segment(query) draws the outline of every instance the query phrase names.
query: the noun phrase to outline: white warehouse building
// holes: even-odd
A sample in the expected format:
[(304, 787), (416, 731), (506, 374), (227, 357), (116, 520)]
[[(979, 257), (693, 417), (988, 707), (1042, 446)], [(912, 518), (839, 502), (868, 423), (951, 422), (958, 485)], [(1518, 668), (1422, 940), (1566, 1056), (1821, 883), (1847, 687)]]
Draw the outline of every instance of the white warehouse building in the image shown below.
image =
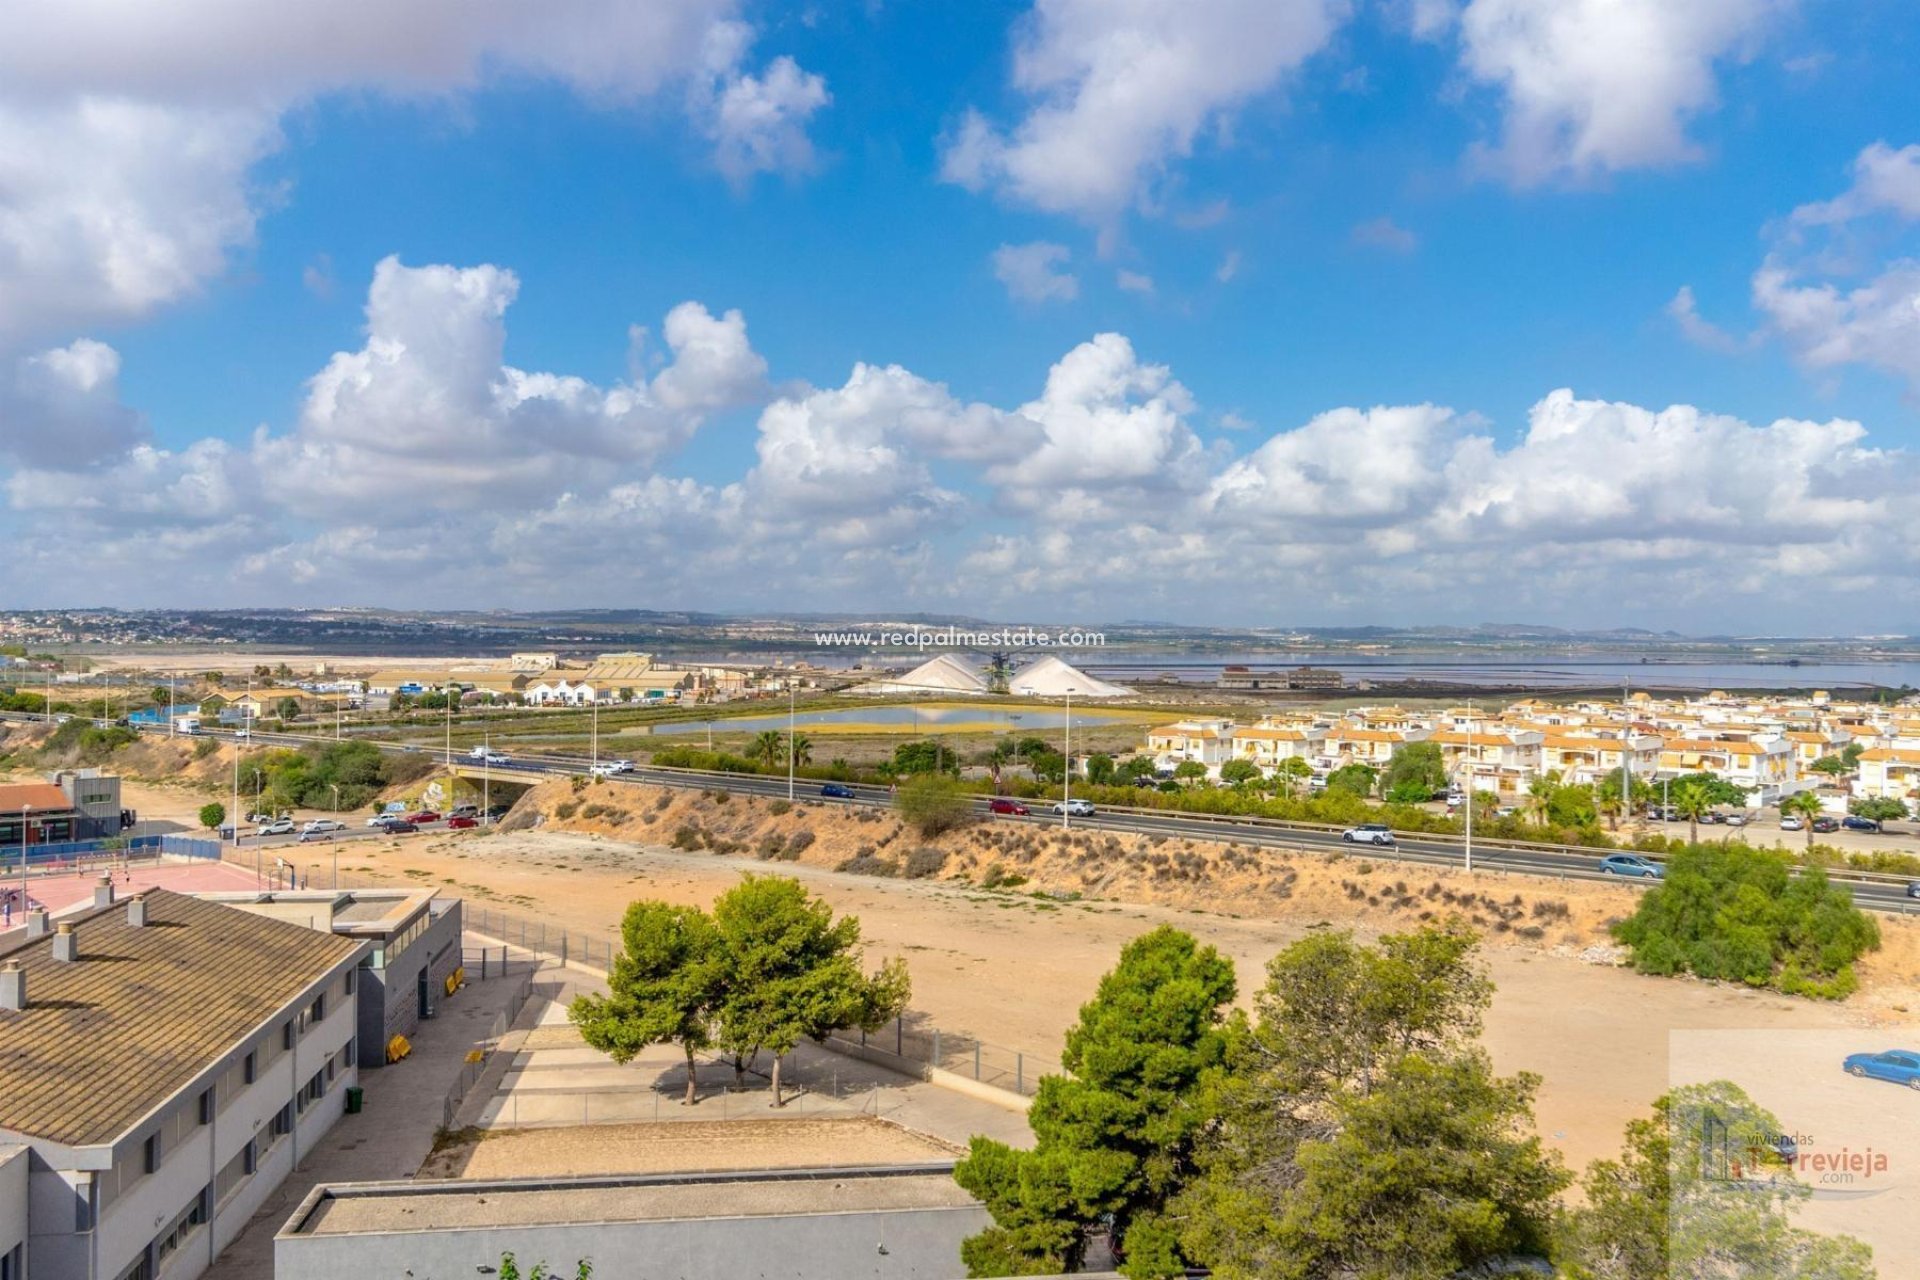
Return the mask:
[(68, 915), (51, 930), (42, 911), (0, 946), (0, 1252), (7, 1280), (191, 1280), (205, 1271), (307, 1151), (343, 1113), (348, 1088), (357, 1085), (357, 968), (370, 944), (158, 889), (119, 903), (103, 885), (92, 908)]

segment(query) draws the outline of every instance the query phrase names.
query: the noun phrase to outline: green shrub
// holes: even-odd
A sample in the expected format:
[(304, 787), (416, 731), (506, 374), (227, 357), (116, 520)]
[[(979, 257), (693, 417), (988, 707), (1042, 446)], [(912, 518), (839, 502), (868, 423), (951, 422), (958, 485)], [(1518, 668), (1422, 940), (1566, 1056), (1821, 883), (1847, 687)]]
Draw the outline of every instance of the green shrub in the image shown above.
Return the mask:
[(1853, 965), (1860, 955), (1880, 946), (1877, 924), (1856, 906), (1846, 888), (1830, 884), (1824, 871), (1814, 866), (1795, 872), (1787, 856), (1741, 844), (1694, 846), (1677, 851), (1668, 863), (1665, 881), (1644, 894), (1634, 915), (1612, 926), (1615, 937), (1631, 949), (1631, 963), (1642, 972), (1667, 975), (1683, 973), (1820, 998), (1841, 999), (1855, 988)]
[(670, 842), (672, 848), (689, 851), (700, 849), (705, 835), (699, 827), (690, 825), (682, 825), (675, 830)]
[(947, 856), (945, 852), (932, 846), (922, 846), (909, 854), (904, 865), (904, 875), (909, 879), (927, 878), (937, 875), (945, 866)]
[(891, 860), (880, 857), (868, 846), (864, 846), (852, 857), (844, 860), (835, 867), (836, 871), (855, 874), (891, 877), (898, 875), (900, 866)]
[(192, 755), (195, 760), (204, 760), (219, 750), (219, 740), (212, 738), (201, 738), (194, 746)]
[(913, 776), (899, 788), (894, 802), (902, 821), (923, 838), (932, 838), (971, 821), (973, 800), (959, 780), (943, 774), (924, 773)]

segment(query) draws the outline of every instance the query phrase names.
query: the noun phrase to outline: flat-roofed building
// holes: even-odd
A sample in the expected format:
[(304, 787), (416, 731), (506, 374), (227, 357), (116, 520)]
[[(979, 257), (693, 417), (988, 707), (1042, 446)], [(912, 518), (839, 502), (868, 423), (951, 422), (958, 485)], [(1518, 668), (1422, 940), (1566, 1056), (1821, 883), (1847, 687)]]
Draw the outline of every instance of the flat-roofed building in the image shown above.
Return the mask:
[(680, 1280), (721, 1280), (777, 1276), (784, 1280), (841, 1280), (856, 1276), (949, 1280), (962, 1274), (961, 1241), (991, 1224), (985, 1208), (953, 1181), (951, 1161), (938, 1164), (764, 1171), (319, 1185), (301, 1203), (274, 1239), (275, 1280), (335, 1280), (349, 1276), (451, 1277), (490, 1273), (510, 1251), (525, 1267), (543, 1261), (553, 1273), (571, 1276), (580, 1260), (592, 1261), (596, 1275), (670, 1275)]
[(196, 896), (247, 912), (367, 942), (371, 945), (361, 962), (358, 1023), (358, 1065), (369, 1069), (384, 1066), (394, 1036), (414, 1036), (421, 1021), (436, 1016), (440, 1003), (460, 981), (463, 965), (463, 909), (460, 899), (437, 897), (432, 890), (386, 889), (246, 891), (204, 893)]
[(0, 1144), (27, 1147), (28, 1257), (34, 1276), (107, 1280), (191, 1280), (205, 1270), (343, 1110), (347, 1087), (356, 1084), (358, 965), (370, 944), (233, 910), (224, 905), (158, 889), (118, 903), (106, 883), (92, 908), (67, 916), (49, 933), (41, 920), (0, 948)]
[(1170, 769), (1189, 761), (1201, 764), (1213, 774), (1231, 755), (1234, 726), (1231, 720), (1186, 720), (1150, 729), (1147, 734), (1147, 751), (1154, 758), (1156, 769)]
[(0, 784), (0, 848), (18, 848), (24, 835), (29, 845), (119, 836), (128, 818), (121, 804), (120, 778), (93, 768), (57, 771), (44, 783)]

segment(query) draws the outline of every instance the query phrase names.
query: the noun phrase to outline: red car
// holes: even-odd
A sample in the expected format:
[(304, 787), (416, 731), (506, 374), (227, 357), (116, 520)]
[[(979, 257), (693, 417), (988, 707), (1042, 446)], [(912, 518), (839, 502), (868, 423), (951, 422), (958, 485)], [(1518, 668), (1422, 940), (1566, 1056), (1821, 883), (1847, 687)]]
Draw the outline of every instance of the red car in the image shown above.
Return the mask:
[(990, 801), (990, 811), (995, 814), (1000, 814), (1022, 816), (1029, 816), (1031, 811), (1027, 806), (1014, 800), (1005, 798), (995, 798)]
[(441, 820), (442, 815), (437, 812), (428, 810), (423, 810), (406, 816), (406, 820), (417, 825), (422, 825), (437, 822)]
[(476, 828), (480, 825), (476, 818), (462, 815), (449, 818), (446, 823), (447, 830)]

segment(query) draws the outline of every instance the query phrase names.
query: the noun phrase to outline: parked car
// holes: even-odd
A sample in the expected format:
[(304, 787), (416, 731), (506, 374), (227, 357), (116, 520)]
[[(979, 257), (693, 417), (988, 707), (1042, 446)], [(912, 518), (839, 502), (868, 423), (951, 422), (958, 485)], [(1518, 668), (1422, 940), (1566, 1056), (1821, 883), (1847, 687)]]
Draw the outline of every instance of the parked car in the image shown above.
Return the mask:
[(1848, 815), (1841, 820), (1841, 824), (1846, 830), (1877, 833), (1883, 830), (1882, 824), (1877, 820), (1854, 815)]
[(1084, 799), (1075, 798), (1054, 803), (1052, 807), (1052, 813), (1085, 817), (1094, 815), (1096, 811), (1092, 803)]
[(478, 819), (470, 815), (456, 815), (447, 819), (446, 824), (447, 829), (452, 830), (477, 828), (480, 824)]
[(1350, 828), (1341, 835), (1344, 842), (1391, 846), (1395, 841), (1390, 827), (1385, 824), (1369, 823)]
[(258, 827), (255, 834), (261, 836), (269, 836), (291, 834), (296, 830), (294, 821), (290, 818), (283, 818), (264, 823)]
[(506, 816), (512, 806), (503, 804), (489, 807), (484, 816), (490, 820), (497, 820)]
[(1823, 815), (1812, 819), (1812, 830), (1817, 833), (1831, 833), (1839, 830), (1841, 825), (1838, 820), (1830, 816)]
[(1617, 875), (1641, 878), (1660, 879), (1664, 878), (1664, 869), (1659, 865), (1640, 855), (1626, 854), (1613, 854), (1600, 860), (1599, 869), (1602, 874)]
[(1723, 820), (1722, 815), (1716, 811), (1706, 811), (1699, 816), (1698, 821), (1701, 825), (1720, 824)]
[(321, 818), (308, 821), (302, 828), (303, 834), (310, 833), (325, 833), (344, 830), (346, 825), (334, 819)]
[(847, 799), (855, 799), (855, 793), (852, 787), (842, 783), (827, 783), (820, 788), (820, 795), (824, 798)]
[(449, 818), (470, 817), (477, 817), (479, 813), (478, 806), (471, 804), (459, 804), (449, 811)]
[(415, 833), (420, 828), (412, 821), (406, 818), (394, 816), (386, 817), (379, 825), (387, 834)]
[(1911, 1088), (1920, 1089), (1920, 1053), (1902, 1050), (1892, 1050), (1879, 1053), (1860, 1053), (1847, 1056), (1843, 1061), (1843, 1067), (1849, 1074), (1859, 1078), (1879, 1079), (1906, 1085)]
[(1516, 816), (1518, 812), (1517, 808), (1513, 806), (1498, 806), (1495, 811), (1495, 816), (1503, 818)]
[(1789, 814), (1781, 817), (1779, 826), (1782, 831), (1798, 831), (1804, 829), (1805, 823), (1804, 819), (1798, 815)]
[(1734, 811), (1722, 815), (1720, 821), (1729, 826), (1739, 827), (1747, 825), (1749, 820), (1748, 815), (1742, 812)]
[(990, 801), (989, 807), (991, 812), (995, 814), (1022, 816), (1030, 816), (1031, 810), (1027, 805), (1005, 797), (996, 797)]
[(442, 815), (436, 811), (423, 810), (407, 815), (406, 820), (416, 825), (424, 825), (441, 821)]

